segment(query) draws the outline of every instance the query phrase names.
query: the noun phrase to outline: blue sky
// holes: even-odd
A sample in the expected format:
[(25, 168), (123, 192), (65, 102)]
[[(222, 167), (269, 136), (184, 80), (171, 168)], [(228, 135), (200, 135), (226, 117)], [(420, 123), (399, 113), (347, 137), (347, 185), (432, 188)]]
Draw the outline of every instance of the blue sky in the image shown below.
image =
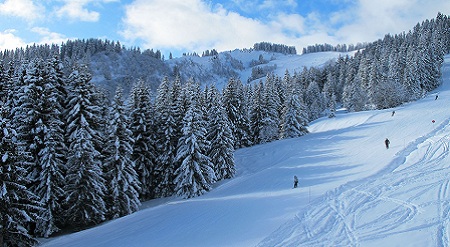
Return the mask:
[(215, 49), (220, 51), (252, 47), (254, 43), (264, 41), (296, 46), (299, 52), (304, 47), (318, 43), (341, 44), (355, 44), (359, 42), (370, 42), (383, 37), (387, 33), (395, 34), (409, 30), (420, 21), (433, 18), (440, 12), (450, 16), (450, 0), (262, 0), (249, 1), (243, 0), (218, 1), (214, 0), (32, 0), (0, 0), (0, 50), (11, 49), (35, 43), (53, 43), (60, 44), (68, 39), (97, 38), (119, 41), (127, 47), (151, 48), (160, 50), (167, 56), (170, 51), (176, 56), (184, 52), (201, 52), (207, 49)]

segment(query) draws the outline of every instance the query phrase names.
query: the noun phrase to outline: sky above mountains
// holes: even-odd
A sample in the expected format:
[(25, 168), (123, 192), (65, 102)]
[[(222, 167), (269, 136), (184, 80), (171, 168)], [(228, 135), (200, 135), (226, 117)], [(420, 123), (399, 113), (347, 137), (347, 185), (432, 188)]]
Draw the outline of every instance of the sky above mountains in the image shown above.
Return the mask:
[(263, 41), (296, 46), (298, 52), (308, 45), (327, 43), (334, 45), (341, 44), (355, 44), (359, 42), (370, 42), (383, 37), (387, 33), (395, 34), (410, 30), (418, 22), (436, 17), (437, 13), (450, 14), (450, 1), (446, 0), (301, 0), (257, 0), (253, 1), (239, 0), (222, 1), (214, 0), (205, 1), (199, 0), (0, 0), (0, 50), (11, 49), (32, 44), (53, 43), (60, 44), (69, 39), (98, 38), (119, 41), (125, 46), (159, 50), (167, 57), (170, 51), (177, 57), (184, 52), (201, 52), (207, 49), (215, 49), (219, 51), (231, 50), (237, 48), (251, 48), (254, 43)]

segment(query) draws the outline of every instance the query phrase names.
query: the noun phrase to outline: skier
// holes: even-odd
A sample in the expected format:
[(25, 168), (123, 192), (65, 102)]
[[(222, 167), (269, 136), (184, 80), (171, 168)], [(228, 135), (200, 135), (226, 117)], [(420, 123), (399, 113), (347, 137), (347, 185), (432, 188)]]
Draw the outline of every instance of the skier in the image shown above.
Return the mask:
[(389, 149), (390, 142), (388, 138), (386, 138), (385, 141), (386, 149)]
[(435, 98), (436, 101), (438, 99), (438, 95), (436, 95)]
[(395, 115), (395, 111), (393, 111), (392, 114), (393, 117)]
[(298, 179), (296, 175), (294, 177), (294, 188), (297, 188), (298, 184)]

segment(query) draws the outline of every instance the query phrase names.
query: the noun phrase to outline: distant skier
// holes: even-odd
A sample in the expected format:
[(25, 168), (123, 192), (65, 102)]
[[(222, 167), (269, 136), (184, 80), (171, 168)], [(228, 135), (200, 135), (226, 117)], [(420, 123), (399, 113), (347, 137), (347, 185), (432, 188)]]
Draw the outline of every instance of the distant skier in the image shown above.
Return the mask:
[(388, 138), (387, 139), (386, 137), (385, 142), (386, 149), (389, 149), (390, 142)]
[(298, 184), (298, 180), (297, 176), (294, 176), (294, 188), (297, 188)]
[(393, 117), (395, 115), (395, 111), (393, 111), (392, 114)]
[(435, 98), (436, 101), (438, 99), (438, 95), (436, 95)]

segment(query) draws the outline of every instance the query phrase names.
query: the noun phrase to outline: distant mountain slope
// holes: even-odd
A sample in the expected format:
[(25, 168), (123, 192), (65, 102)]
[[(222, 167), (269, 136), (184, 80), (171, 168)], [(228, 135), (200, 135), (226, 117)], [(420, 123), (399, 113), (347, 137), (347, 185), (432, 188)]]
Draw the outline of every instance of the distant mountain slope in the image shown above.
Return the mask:
[[(137, 80), (141, 79), (147, 82), (154, 91), (157, 88), (165, 75), (173, 79), (175, 74), (179, 73), (183, 82), (191, 79), (199, 82), (203, 85), (215, 85), (221, 89), (230, 78), (237, 78), (244, 82), (248, 82), (257, 80), (266, 76), (268, 72), (282, 77), (287, 69), (292, 75), (295, 71), (301, 72), (304, 67), (319, 67), (341, 56), (351, 55), (354, 53), (328, 52), (313, 53), (302, 55), (295, 55), (261, 51), (249, 50), (238, 50), (222, 52), (217, 55), (201, 57), (197, 56), (185, 56), (164, 61), (151, 56), (139, 55), (130, 51), (123, 50), (119, 53), (115, 52), (100, 52), (91, 56), (90, 65), (93, 75), (93, 82), (113, 93), (116, 87), (120, 84), (127, 93), (130, 88)], [(259, 77), (252, 77), (252, 70), (256, 70), (260, 69)]]

